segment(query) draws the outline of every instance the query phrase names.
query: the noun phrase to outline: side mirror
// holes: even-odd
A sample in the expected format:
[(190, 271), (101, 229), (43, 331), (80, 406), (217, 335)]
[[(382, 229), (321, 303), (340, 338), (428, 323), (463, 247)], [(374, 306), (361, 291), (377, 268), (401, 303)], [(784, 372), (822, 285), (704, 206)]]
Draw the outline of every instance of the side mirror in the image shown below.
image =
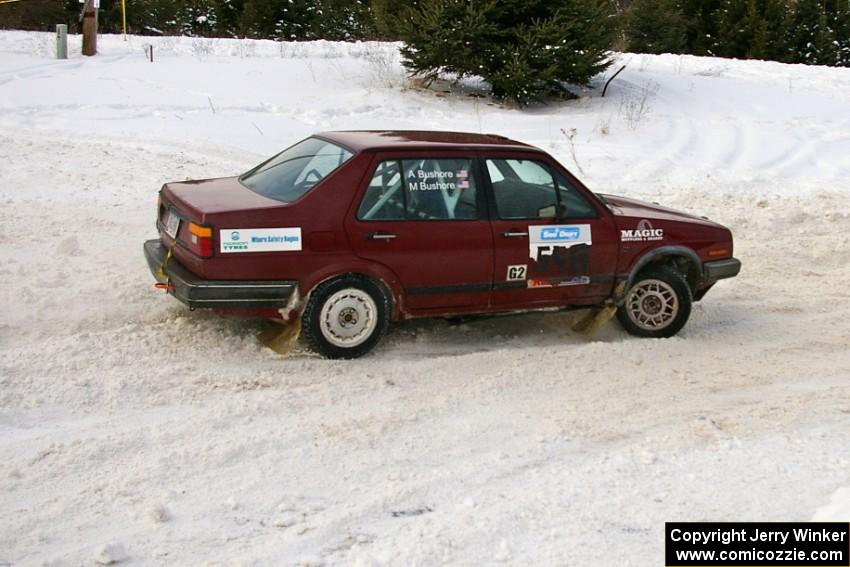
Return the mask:
[(537, 217), (541, 219), (556, 219), (558, 214), (556, 205), (549, 205), (538, 209), (537, 213)]

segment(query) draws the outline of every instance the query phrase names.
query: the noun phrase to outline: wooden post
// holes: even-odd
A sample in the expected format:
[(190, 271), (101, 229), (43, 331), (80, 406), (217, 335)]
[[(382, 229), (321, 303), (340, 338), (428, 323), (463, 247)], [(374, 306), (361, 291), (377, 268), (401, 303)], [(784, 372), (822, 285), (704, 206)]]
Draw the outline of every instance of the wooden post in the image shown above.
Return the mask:
[(127, 39), (127, 35), (126, 12), (126, 0), (122, 0), (122, 25), (124, 38), (125, 42)]
[(56, 55), (57, 59), (68, 59), (67, 48), (67, 24), (58, 24), (56, 27)]
[(82, 54), (85, 56), (94, 56), (97, 52), (97, 15), (93, 0), (86, 0), (83, 10), (83, 39)]

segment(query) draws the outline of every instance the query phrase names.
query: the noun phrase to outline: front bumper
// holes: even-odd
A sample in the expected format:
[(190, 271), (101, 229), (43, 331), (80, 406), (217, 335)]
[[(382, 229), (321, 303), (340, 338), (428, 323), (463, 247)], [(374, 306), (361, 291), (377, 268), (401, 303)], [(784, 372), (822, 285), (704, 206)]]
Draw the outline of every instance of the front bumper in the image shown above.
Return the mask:
[(741, 268), (741, 262), (735, 258), (708, 262), (703, 263), (703, 279), (707, 282), (714, 282), (718, 280), (737, 276)]
[(168, 252), (159, 239), (144, 242), (143, 250), (150, 270), (159, 283), (169, 283), (174, 287), (168, 291), (190, 308), (243, 309), (280, 309), (286, 306), (290, 298), (297, 288), (297, 281), (252, 281), (206, 280), (200, 278), (183, 267), (172, 256), (165, 269), (167, 280), (158, 273)]

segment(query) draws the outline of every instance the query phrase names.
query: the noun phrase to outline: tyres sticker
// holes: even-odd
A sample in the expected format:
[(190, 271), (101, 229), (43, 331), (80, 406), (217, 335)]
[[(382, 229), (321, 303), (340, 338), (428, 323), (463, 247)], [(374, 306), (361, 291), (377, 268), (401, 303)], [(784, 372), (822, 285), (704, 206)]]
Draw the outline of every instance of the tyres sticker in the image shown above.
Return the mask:
[(219, 234), (221, 253), (254, 252), (289, 251), (302, 251), (301, 227), (290, 228), (242, 229), (237, 228), (231, 229), (220, 229)]

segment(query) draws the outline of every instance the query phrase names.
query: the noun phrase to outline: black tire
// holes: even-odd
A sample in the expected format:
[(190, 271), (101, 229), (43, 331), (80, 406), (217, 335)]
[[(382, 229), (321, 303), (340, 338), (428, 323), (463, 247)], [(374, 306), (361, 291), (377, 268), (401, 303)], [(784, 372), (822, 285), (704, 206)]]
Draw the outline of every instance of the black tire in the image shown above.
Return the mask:
[(683, 328), (689, 317), (692, 305), (692, 292), (684, 276), (680, 273), (666, 266), (657, 266), (646, 269), (639, 274), (626, 294), (624, 303), (618, 308), (616, 315), (623, 328), (632, 335), (643, 337), (664, 338), (673, 336)]
[(302, 315), (302, 335), (311, 349), (327, 358), (334, 359), (353, 359), (368, 353), (382, 338), (388, 328), (390, 307), (389, 299), (382, 286), (367, 278), (354, 275), (347, 275), (322, 283), (313, 290)]

